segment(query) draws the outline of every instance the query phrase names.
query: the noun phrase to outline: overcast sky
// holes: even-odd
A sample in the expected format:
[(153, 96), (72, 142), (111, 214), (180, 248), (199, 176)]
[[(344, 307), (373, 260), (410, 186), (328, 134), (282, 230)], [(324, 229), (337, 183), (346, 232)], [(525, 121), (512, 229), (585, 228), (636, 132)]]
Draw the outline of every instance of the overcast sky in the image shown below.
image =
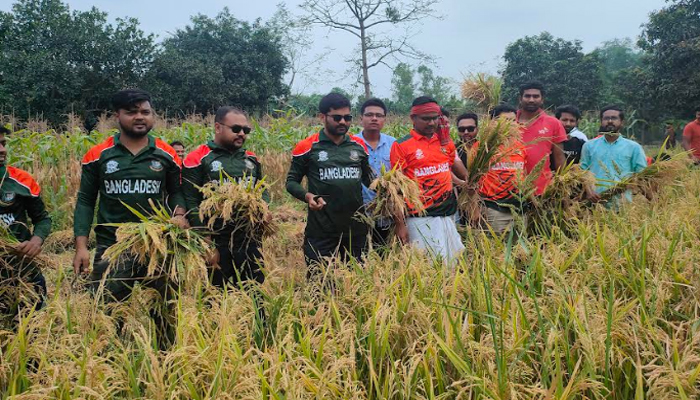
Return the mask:
[[(648, 20), (648, 14), (664, 6), (665, 0), (584, 0), (574, 1), (552, 0), (484, 0), (440, 0), (436, 11), (445, 17), (441, 20), (428, 20), (412, 28), (422, 33), (413, 42), (418, 49), (432, 55), (435, 61), (433, 68), (437, 74), (448, 77), (459, 83), (465, 75), (474, 72), (487, 72), (496, 73), (499, 69), (505, 47), (510, 43), (526, 35), (536, 35), (544, 31), (568, 40), (581, 39), (585, 51), (590, 51), (606, 40), (629, 37), (635, 40), (641, 31), (640, 26)], [(267, 19), (273, 15), (279, 2), (286, 3), (290, 11), (298, 13), (301, 0), (259, 0), (255, 1), (229, 0), (64, 0), (73, 9), (86, 10), (93, 6), (108, 13), (111, 19), (118, 17), (136, 17), (144, 31), (156, 34), (160, 40), (187, 24), (191, 15), (201, 13), (213, 17), (225, 6), (229, 7), (233, 15), (242, 20)], [(353, 89), (354, 78), (343, 78), (346, 68), (343, 61), (348, 51), (355, 48), (353, 37), (348, 34), (341, 34), (318, 28), (313, 32), (314, 44), (309, 51), (309, 58), (318, 53), (328, 52), (321, 69), (337, 72), (330, 76), (316, 74), (316, 82), (303, 79), (295, 85), (294, 91), (325, 91), (335, 86), (343, 87), (354, 93), (361, 93), (361, 87)], [(371, 72), (374, 93), (381, 96), (391, 96), (391, 71), (387, 68), (379, 67)], [(12, 0), (0, 0), (0, 10), (11, 10)]]

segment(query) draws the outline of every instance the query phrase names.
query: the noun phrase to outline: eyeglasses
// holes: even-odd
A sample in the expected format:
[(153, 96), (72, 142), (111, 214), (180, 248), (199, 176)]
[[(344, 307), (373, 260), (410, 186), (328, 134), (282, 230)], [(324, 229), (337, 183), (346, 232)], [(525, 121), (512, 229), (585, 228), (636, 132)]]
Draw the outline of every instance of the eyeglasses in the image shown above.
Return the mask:
[(327, 117), (332, 117), (333, 121), (338, 123), (339, 122), (342, 120), (344, 120), (347, 122), (351, 122), (352, 120), (352, 115), (348, 114), (349, 115), (330, 115), (326, 114)]
[(236, 125), (230, 126), (226, 125), (222, 123), (219, 123), (219, 124), (228, 128), (234, 133), (240, 133), (242, 129), (244, 134), (248, 135), (251, 131), (251, 128), (247, 126)]
[(368, 118), (373, 118), (382, 119), (386, 117), (386, 115), (385, 114), (377, 113), (367, 113), (363, 114), (363, 117)]
[(477, 128), (476, 126), (462, 126), (464, 127), (459, 127), (457, 128), (460, 133), (464, 133), (465, 131), (470, 133), (474, 132)]
[(607, 116), (602, 118), (603, 121), (619, 121), (620, 119), (620, 117), (616, 116)]
[(425, 122), (437, 121), (440, 117), (439, 115), (437, 116), (423, 116), (418, 118)]

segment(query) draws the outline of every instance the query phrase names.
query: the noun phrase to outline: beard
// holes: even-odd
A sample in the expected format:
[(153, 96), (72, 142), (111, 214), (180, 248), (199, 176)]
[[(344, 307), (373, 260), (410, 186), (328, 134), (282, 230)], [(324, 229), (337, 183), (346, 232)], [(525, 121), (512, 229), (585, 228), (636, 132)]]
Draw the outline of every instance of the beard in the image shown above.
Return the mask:
[(152, 128), (150, 127), (142, 131), (135, 131), (132, 129), (128, 129), (125, 127), (120, 123), (119, 124), (120, 130), (127, 136), (128, 136), (135, 139), (141, 138), (149, 134)]
[(619, 129), (615, 126), (610, 124), (606, 125), (601, 125), (599, 129), (599, 132), (604, 133), (619, 133)]
[(345, 135), (348, 131), (348, 127), (341, 125), (337, 126), (333, 128), (331, 127), (327, 127), (327, 129), (328, 133), (334, 136), (341, 136)]

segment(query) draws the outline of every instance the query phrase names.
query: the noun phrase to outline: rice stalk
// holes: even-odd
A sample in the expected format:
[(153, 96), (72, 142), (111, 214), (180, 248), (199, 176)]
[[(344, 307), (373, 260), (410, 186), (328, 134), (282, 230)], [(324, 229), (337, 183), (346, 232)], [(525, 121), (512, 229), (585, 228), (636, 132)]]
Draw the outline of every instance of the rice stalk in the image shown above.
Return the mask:
[(641, 194), (651, 198), (657, 194), (662, 187), (676, 182), (682, 173), (687, 170), (689, 163), (688, 159), (685, 153), (680, 153), (667, 160), (658, 159), (638, 173), (633, 174), (615, 183), (600, 194), (602, 201), (611, 201), (618, 196), (623, 194), (629, 191), (634, 194)]
[(256, 182), (249, 178), (235, 179), (223, 172), (220, 180), (208, 183), (198, 188), (204, 197), (199, 207), (199, 217), (206, 225), (209, 230), (218, 230), (227, 227), (233, 228), (232, 240), (238, 234), (246, 236), (246, 240), (258, 240), (273, 235), (276, 230), (275, 225), (272, 220), (268, 203), (262, 198), (268, 187), (263, 178)]
[(172, 223), (169, 211), (162, 205), (149, 201), (153, 211), (151, 215), (144, 214), (132, 207), (123, 203), (131, 212), (139, 218), (139, 222), (117, 223), (107, 225), (117, 227), (116, 236), (117, 241), (105, 251), (104, 257), (109, 263), (108, 271), (103, 275), (107, 277), (110, 269), (116, 267), (123, 256), (136, 257), (138, 263), (147, 266), (147, 277), (166, 276), (175, 283), (186, 282), (196, 283), (206, 278), (207, 268), (205, 257), (210, 253), (211, 245), (200, 233), (192, 229), (184, 229)]
[(391, 219), (395, 217), (404, 217), (410, 214), (419, 216), (425, 214), (425, 207), (422, 200), (423, 195), (417, 182), (405, 176), (396, 166), (387, 172), (383, 165), (379, 176), (370, 184), (369, 189), (376, 193), (375, 198), (368, 204), (367, 209), (369, 215), (373, 220), (386, 219)]

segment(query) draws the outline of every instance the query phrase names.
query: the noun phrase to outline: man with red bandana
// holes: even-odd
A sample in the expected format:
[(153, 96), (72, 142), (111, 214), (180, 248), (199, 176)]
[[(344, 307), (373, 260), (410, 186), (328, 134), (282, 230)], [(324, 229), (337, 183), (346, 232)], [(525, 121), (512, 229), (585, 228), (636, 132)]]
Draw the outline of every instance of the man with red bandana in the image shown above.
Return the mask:
[[(464, 248), (456, 228), (454, 215), (457, 211), (457, 201), (453, 190), (452, 177), (456, 148), (449, 136), (449, 126), (436, 101), (431, 98), (423, 96), (413, 101), (410, 117), (414, 126), (410, 133), (393, 144), (390, 156), (392, 167), (397, 167), (408, 177), (418, 183), (422, 192), (422, 198), (427, 214), (420, 216), (414, 213), (405, 218), (396, 215), (396, 234), (403, 243), (410, 243), (447, 263), (453, 263)], [(457, 175), (463, 175), (458, 170)]]
[[(543, 85), (538, 82), (529, 82), (519, 87), (520, 101), (520, 109), (517, 114), (517, 122), (524, 126), (522, 133), (522, 142), (526, 147), (526, 162), (525, 167), (528, 174), (532, 173), (539, 163), (543, 162), (539, 177), (535, 180), (536, 190), (536, 195), (541, 195), (552, 178), (552, 170), (556, 171), (563, 166), (566, 162), (562, 143), (568, 139), (562, 123), (554, 117), (547, 115), (543, 109), (545, 91)], [(550, 167), (550, 155), (554, 164)]]

